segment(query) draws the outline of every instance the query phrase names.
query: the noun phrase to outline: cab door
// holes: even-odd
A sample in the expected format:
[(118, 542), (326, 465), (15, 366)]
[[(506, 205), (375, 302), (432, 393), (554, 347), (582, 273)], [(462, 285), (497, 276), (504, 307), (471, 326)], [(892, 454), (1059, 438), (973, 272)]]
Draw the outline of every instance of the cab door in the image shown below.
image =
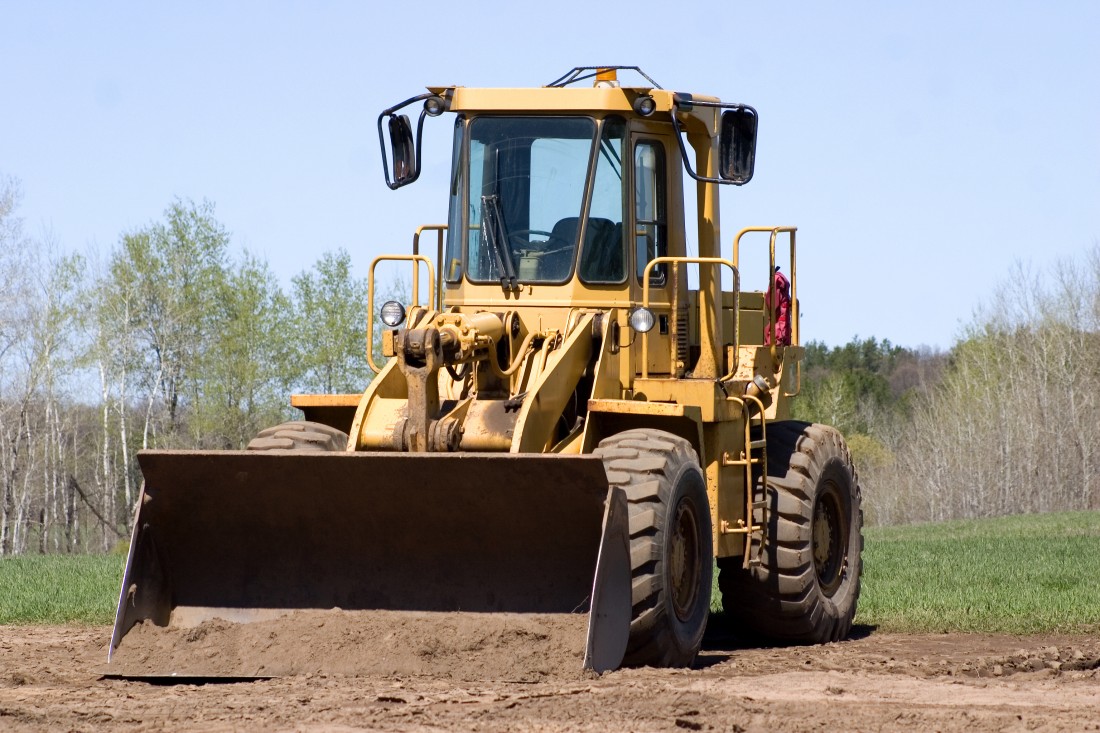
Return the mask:
[[(683, 254), (684, 250), (681, 196), (682, 184), (679, 178), (672, 176), (672, 140), (670, 135), (656, 134), (647, 130), (633, 132), (631, 136), (630, 230), (633, 234), (631, 247), (632, 273), (632, 300), (640, 305), (643, 299), (643, 277), (647, 265), (653, 258)], [(660, 263), (651, 268), (649, 275), (649, 303), (657, 322), (649, 334), (647, 359), (650, 376), (682, 376), (688, 361), (686, 273), (680, 272), (681, 288), (674, 293), (673, 268), (667, 263)], [(634, 353), (637, 374), (641, 374), (642, 359), (641, 336), (635, 340)]]

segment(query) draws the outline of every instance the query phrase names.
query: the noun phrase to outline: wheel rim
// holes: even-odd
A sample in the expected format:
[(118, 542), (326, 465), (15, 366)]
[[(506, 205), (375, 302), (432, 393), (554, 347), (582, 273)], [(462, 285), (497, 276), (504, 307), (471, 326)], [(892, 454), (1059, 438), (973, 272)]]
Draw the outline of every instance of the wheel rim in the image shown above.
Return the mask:
[(815, 568), (821, 589), (826, 596), (832, 596), (840, 586), (846, 569), (846, 550), (848, 542), (848, 529), (841, 500), (839, 487), (830, 480), (822, 487), (815, 502), (812, 528), (813, 534), (813, 555)]
[(693, 504), (685, 499), (680, 501), (676, 509), (671, 540), (669, 561), (671, 596), (675, 614), (680, 621), (690, 620), (694, 610), (699, 592), (698, 581), (701, 560), (699, 556), (698, 525)]

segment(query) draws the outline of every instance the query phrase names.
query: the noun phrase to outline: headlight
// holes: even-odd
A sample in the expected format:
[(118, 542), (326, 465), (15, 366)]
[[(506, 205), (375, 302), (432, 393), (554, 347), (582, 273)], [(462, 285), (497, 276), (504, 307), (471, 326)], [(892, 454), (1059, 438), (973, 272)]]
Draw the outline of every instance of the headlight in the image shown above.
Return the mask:
[(404, 307), (400, 302), (390, 300), (382, 305), (380, 311), (380, 317), (383, 323), (391, 328), (399, 325), (405, 320), (406, 312)]
[(655, 100), (650, 95), (637, 97), (633, 103), (633, 108), (636, 113), (642, 116), (647, 117), (653, 114), (656, 108)]
[(654, 315), (649, 309), (642, 307), (638, 307), (631, 312), (629, 318), (629, 323), (632, 329), (639, 333), (646, 333), (654, 327), (655, 323), (655, 319)]
[(441, 115), (446, 109), (446, 103), (441, 97), (433, 96), (424, 101), (424, 108), (428, 115), (433, 117)]

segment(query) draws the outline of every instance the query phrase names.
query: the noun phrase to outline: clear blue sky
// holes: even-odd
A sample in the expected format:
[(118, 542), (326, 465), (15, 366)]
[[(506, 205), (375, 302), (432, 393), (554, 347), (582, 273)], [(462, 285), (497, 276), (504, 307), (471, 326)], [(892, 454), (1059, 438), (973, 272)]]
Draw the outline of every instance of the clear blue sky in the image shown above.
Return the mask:
[(637, 64), (665, 87), (754, 104), (762, 119), (755, 179), (743, 189), (723, 189), (724, 242), (743, 224), (798, 224), (804, 337), (840, 345), (856, 335), (947, 347), (1017, 259), (1040, 269), (1089, 249), (1100, 239), (1100, 2), (724, 3), (447, 3), (41, 2), (0, 0), (0, 174), (20, 179), (24, 196), (20, 211), (31, 234), (51, 233), (66, 250), (110, 249), (125, 232), (156, 220), (174, 197), (212, 200), (236, 244), (265, 257), (285, 284), (327, 249), (347, 248), (362, 276), (374, 254), (408, 250), (415, 225), (445, 220), (449, 123), (429, 127), (424, 176), (418, 184), (393, 193), (384, 186), (374, 125), (380, 110), (431, 85), (538, 86), (577, 65)]

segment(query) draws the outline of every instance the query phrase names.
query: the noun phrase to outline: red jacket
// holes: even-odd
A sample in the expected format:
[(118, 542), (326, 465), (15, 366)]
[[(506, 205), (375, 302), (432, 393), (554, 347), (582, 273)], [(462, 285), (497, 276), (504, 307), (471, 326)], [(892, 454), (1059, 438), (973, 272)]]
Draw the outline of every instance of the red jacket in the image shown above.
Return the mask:
[[(776, 320), (775, 325), (776, 343), (780, 345), (790, 345), (792, 336), (791, 327), (791, 292), (789, 280), (777, 269), (774, 275), (774, 291), (776, 295)], [(765, 321), (770, 317), (771, 309), (771, 289), (765, 295), (764, 302), (767, 313)], [(765, 326), (764, 345), (771, 345), (771, 327)]]

